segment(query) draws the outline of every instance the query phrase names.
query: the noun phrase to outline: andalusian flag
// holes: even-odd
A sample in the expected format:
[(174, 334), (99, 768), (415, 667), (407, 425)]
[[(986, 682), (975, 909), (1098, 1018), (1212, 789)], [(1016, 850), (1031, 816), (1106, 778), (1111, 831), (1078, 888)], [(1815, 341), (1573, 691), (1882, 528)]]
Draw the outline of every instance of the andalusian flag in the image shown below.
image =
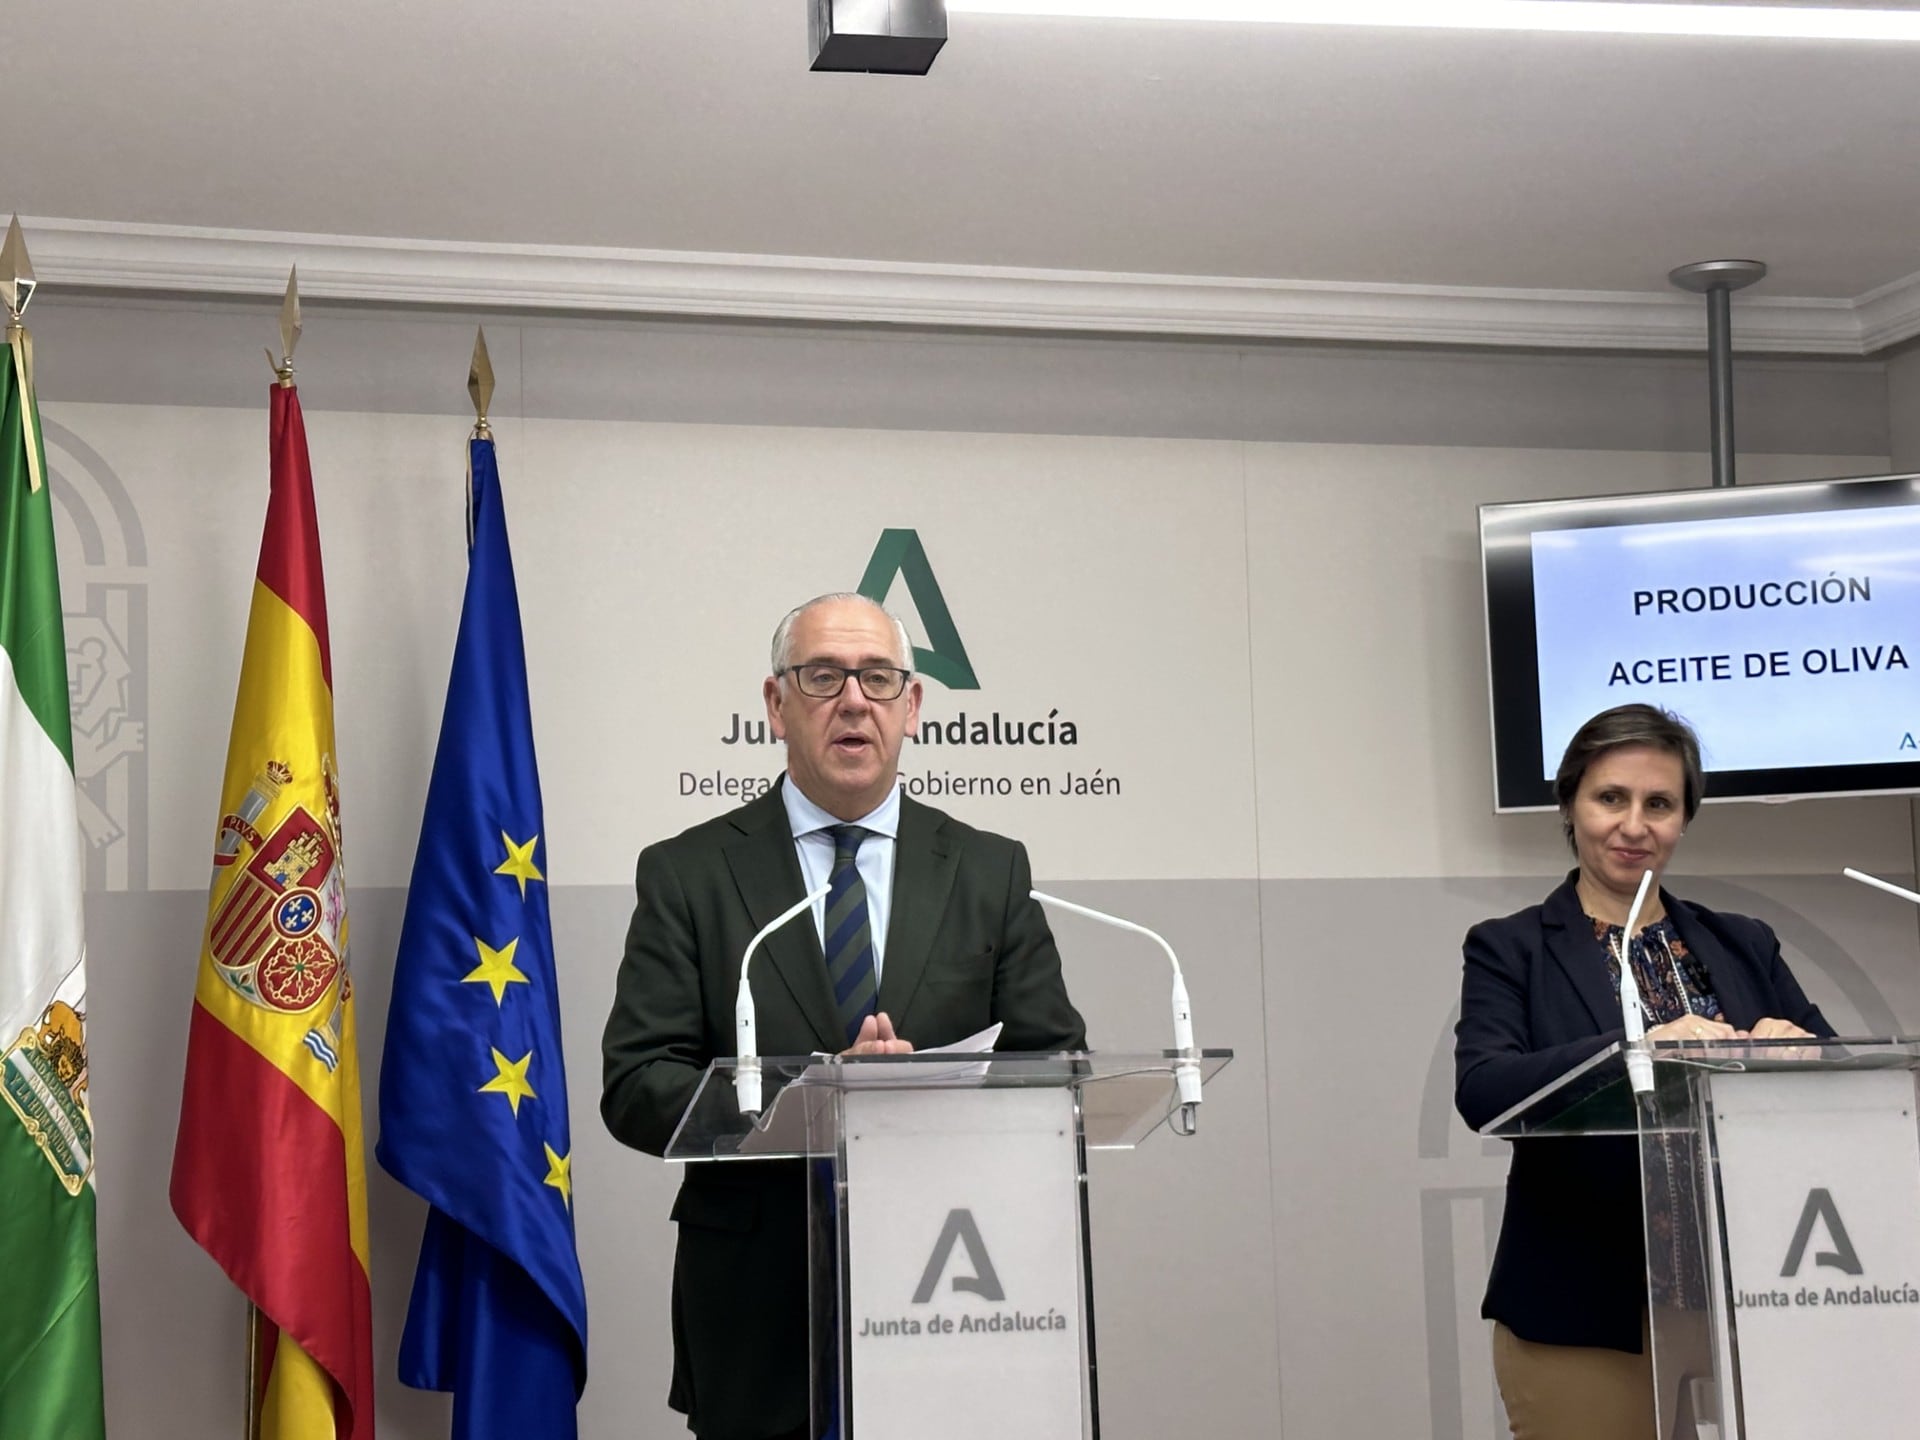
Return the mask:
[(104, 1434), (91, 1127), (87, 1102), (81, 843), (76, 812), (67, 675), (51, 503), (29, 372), (30, 342), (16, 322), (0, 355), (0, 1055), (0, 1302), (0, 1438), (15, 1440), (79, 1440)]
[(262, 1440), (372, 1440), (374, 1425), (366, 1191), (327, 625), (320, 548), (303, 422), (290, 380), (271, 391), (271, 489), (228, 753), (171, 1186), (172, 1205), (182, 1224), (257, 1308), (261, 1354), (255, 1389)]

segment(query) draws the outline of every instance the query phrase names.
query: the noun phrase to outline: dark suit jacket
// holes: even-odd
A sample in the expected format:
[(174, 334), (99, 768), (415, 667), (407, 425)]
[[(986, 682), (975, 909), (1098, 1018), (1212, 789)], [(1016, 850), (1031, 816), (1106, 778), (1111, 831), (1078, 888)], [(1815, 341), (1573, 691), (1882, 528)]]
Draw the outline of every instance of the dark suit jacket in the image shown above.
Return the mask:
[[(1646, 1283), (1637, 1140), (1611, 1137), (1591, 1139), (1546, 1138), (1515, 1142), (1502, 1228), (1482, 1312), (1526, 1340), (1639, 1352)], [(1575, 871), (1542, 904), (1474, 926), (1465, 939), (1461, 1016), (1456, 1031), (1456, 1107), (1467, 1124), (1476, 1129), (1625, 1034), (1605, 957), (1574, 890)], [(1663, 890), (1660, 897), (1682, 940), (1707, 971), (1727, 1022), (1742, 1029), (1765, 1017), (1784, 1019), (1822, 1036), (1834, 1032), (1785, 967), (1774, 932), (1760, 921), (1677, 900)]]
[[(603, 1117), (616, 1139), (659, 1155), (711, 1060), (735, 1053), (733, 1019), (741, 955), (754, 933), (806, 892), (778, 786), (757, 800), (642, 851), (637, 864), (637, 901), (604, 1038)], [(903, 796), (878, 1000), (900, 1036), (922, 1047), (954, 1042), (1000, 1020), (1002, 1051), (1084, 1050), (1084, 1024), (1066, 995), (1058, 954), (1041, 908), (1033, 899), (1026, 850), (1013, 840), (975, 829)], [(669, 1401), (704, 1440), (753, 1440), (808, 1425), (805, 1171), (799, 1161), (689, 1164), (672, 1215), (680, 1225), (673, 1294), (674, 1372)], [(839, 1051), (845, 1045), (816, 931), (803, 915), (767, 938), (750, 971), (761, 1055)]]

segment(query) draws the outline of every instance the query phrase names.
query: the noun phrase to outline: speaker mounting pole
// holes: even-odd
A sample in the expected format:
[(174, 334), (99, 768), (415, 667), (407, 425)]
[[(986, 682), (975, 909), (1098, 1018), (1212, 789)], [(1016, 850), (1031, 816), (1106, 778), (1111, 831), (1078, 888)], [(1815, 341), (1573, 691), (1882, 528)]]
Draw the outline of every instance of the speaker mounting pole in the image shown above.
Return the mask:
[(1710, 386), (1712, 485), (1717, 488), (1735, 485), (1735, 453), (1733, 412), (1730, 293), (1760, 281), (1768, 273), (1765, 263), (1756, 260), (1730, 259), (1688, 263), (1669, 272), (1669, 281), (1678, 288), (1706, 296), (1708, 307), (1708, 353)]

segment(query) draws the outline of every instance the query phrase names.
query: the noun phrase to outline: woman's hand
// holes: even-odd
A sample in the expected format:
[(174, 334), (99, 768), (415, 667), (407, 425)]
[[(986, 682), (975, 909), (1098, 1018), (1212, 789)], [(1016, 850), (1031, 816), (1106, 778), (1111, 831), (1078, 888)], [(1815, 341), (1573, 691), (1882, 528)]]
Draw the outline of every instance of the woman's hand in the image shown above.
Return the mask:
[(1810, 1032), (1788, 1021), (1770, 1017), (1760, 1019), (1748, 1030), (1736, 1029), (1721, 1018), (1690, 1015), (1647, 1030), (1646, 1037), (1649, 1041), (1676, 1041), (1719, 1042), (1750, 1039), (1759, 1040), (1813, 1038)]
[[(1698, 1015), (1689, 1015), (1647, 1030), (1646, 1037), (1649, 1041), (1728, 1041), (1745, 1038), (1745, 1034), (1717, 1017), (1712, 1018)], [(1761, 1024), (1785, 1024), (1778, 1021), (1762, 1021)]]

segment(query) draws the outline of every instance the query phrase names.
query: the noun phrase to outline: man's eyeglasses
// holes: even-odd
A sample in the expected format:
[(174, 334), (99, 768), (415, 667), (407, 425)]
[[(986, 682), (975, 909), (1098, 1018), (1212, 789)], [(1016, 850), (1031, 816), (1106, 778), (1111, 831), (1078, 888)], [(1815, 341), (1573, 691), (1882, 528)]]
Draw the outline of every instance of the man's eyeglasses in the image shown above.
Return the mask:
[(867, 699), (877, 702), (893, 701), (902, 694), (911, 675), (910, 671), (890, 666), (845, 667), (826, 663), (808, 663), (789, 667), (778, 673), (791, 676), (801, 693), (811, 698), (830, 699), (841, 695), (848, 677), (857, 677), (860, 688)]

